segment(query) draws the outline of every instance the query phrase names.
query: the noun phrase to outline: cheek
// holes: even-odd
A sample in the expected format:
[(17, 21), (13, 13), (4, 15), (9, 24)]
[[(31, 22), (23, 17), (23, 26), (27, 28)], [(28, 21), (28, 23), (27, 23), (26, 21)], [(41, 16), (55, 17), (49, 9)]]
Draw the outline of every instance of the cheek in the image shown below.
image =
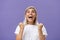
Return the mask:
[(28, 13), (24, 14), (27, 16), (30, 14)]
[(27, 12), (25, 15), (26, 19), (28, 16)]
[(36, 17), (37, 16), (36, 13), (33, 13), (33, 16)]

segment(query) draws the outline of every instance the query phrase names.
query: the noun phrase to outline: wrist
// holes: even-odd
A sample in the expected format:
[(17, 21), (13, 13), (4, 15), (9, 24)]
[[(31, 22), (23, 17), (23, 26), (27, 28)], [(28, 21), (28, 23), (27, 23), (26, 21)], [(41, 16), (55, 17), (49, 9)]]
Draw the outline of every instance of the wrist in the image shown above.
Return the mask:
[(40, 32), (38, 33), (42, 35), (42, 33), (43, 35), (42, 30), (37, 30)]

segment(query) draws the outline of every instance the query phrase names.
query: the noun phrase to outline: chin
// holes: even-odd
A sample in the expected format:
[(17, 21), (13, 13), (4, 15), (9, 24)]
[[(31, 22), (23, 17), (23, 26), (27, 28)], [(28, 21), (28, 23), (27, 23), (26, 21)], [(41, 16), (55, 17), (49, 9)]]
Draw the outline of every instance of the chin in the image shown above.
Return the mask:
[(33, 20), (29, 20), (29, 22), (33, 22)]

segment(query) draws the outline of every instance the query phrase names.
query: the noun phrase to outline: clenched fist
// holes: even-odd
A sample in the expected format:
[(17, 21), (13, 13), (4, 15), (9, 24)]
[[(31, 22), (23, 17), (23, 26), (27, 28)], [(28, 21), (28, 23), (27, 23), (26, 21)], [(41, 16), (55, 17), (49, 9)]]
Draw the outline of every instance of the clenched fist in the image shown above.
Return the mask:
[(20, 30), (24, 30), (24, 25), (21, 21), (19, 24)]
[(43, 24), (41, 23), (39, 24), (38, 25), (38, 29), (41, 30), (42, 30)]

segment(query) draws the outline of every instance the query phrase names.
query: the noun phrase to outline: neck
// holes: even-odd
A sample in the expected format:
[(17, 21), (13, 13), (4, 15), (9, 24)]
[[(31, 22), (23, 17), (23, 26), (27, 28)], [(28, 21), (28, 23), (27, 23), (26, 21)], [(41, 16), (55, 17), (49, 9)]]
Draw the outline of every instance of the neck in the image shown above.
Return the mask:
[(35, 23), (31, 22), (26, 23), (28, 24), (35, 25), (33, 24)]

